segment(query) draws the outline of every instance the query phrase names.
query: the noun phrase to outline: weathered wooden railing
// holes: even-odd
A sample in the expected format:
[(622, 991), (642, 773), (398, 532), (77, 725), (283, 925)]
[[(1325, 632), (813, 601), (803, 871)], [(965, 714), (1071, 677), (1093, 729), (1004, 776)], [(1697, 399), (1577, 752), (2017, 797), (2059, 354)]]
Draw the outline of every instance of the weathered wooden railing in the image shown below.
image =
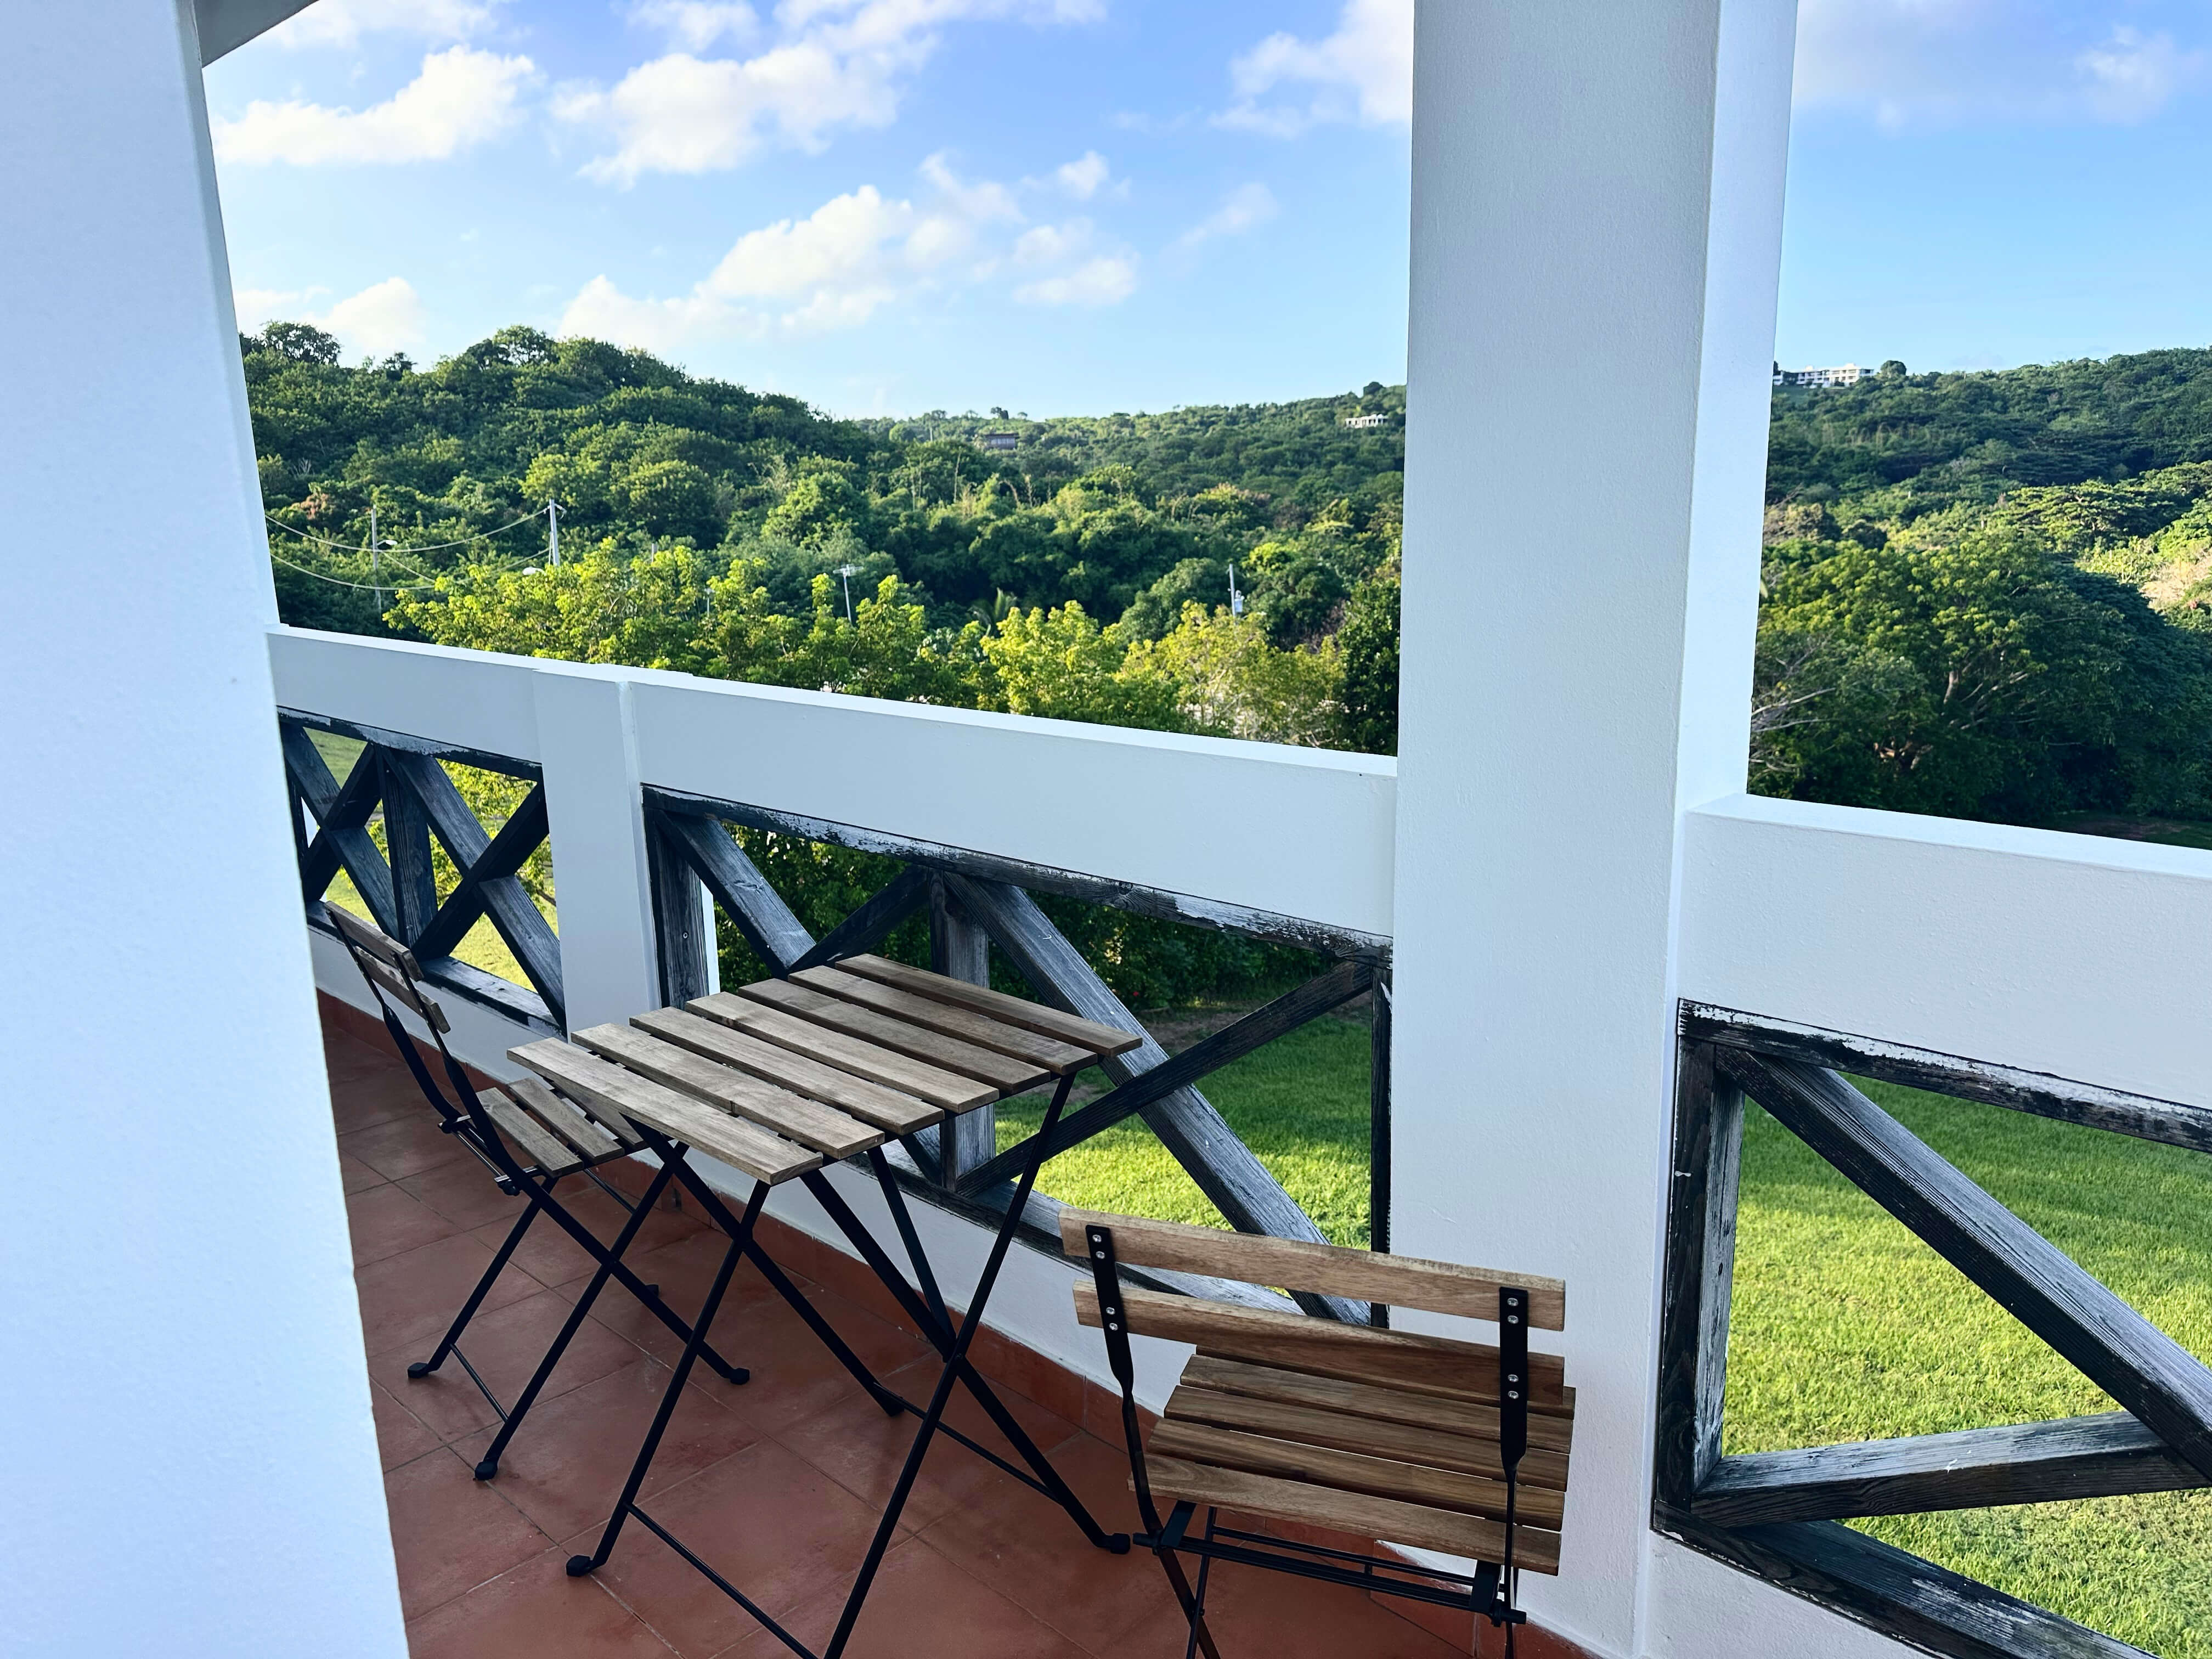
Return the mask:
[[(2212, 1110), (1698, 1005), (1683, 1005), (1660, 1377), (1654, 1526), (1683, 1542), (1814, 1596), (1938, 1653), (2115, 1659), (2137, 1650), (1840, 1525), (1842, 1520), (2212, 1486), (2212, 1370), (1856, 1088), (1845, 1073), (2200, 1152), (2212, 1152)], [(1721, 1453), (1740, 1152), (1745, 1100), (1754, 1101), (2124, 1408), (2114, 1413), (1736, 1456)]]
[[(913, 913), (929, 908), (934, 967), (987, 984), (987, 944), (994, 944), (1035, 992), (1063, 1009), (1127, 1030), (1142, 1030), (1141, 1022), (1030, 896), (1039, 890), (1319, 951), (1338, 958), (1333, 967), (1171, 1058), (1155, 1039), (1104, 1063), (1114, 1090), (1070, 1115), (1055, 1127), (1046, 1153), (1049, 1157), (1138, 1115), (1224, 1217), (1238, 1230), (1320, 1241), (1322, 1231), (1194, 1085), (1218, 1068), (1387, 982), (1387, 939), (1231, 904), (1195, 902), (1175, 894), (759, 807), (700, 799), (647, 787), (644, 804), (653, 855), (656, 925), (663, 996), (679, 1002), (708, 990), (712, 939), (700, 925), (694, 881), (702, 885), (779, 977), (876, 946)], [(730, 824), (882, 854), (900, 862), (900, 872), (817, 941), (731, 836)], [(1016, 1170), (1029, 1160), (1031, 1141), (998, 1153), (991, 1108), (954, 1119), (955, 1134), (915, 1136), (906, 1144), (915, 1172), (940, 1196), (1003, 1213)], [(1378, 1248), (1386, 1248), (1389, 1109), (1387, 994), (1377, 994), (1370, 1093), (1370, 1200)], [(1308, 1297), (1309, 1311), (1368, 1318), (1363, 1304)], [(1030, 1225), (1047, 1247), (1056, 1233), (1048, 1200)]]
[[(519, 871), (548, 837), (544, 784), (535, 763), (288, 709), (279, 709), (280, 729), (304, 895), (312, 913), (343, 871), (380, 928), (411, 948), (428, 975), (447, 988), (531, 1026), (557, 1030), (565, 1020), (559, 951), (554, 932), (520, 879)], [(481, 822), (441, 761), (525, 780), (532, 786), (495, 830)], [(480, 918), (489, 921), (529, 982), (520, 987), (458, 959), (453, 953)], [(318, 729), (362, 744), (343, 782), (337, 778), (310, 734)], [(458, 881), (441, 900), (436, 890), (433, 835), (457, 872)], [(382, 846), (371, 831), (372, 820), (381, 822)]]
[[(1389, 1217), (1389, 919), (1391, 761), (1034, 720), (279, 629), (271, 641), (306, 902), (319, 929), (321, 897), (343, 870), (379, 924), (414, 946), (430, 975), (460, 996), (459, 1049), (495, 1070), (516, 1034), (585, 1026), (712, 988), (717, 908), (776, 976), (875, 945), (910, 916), (927, 909), (933, 966), (973, 981), (988, 977), (990, 947), (1042, 997), (1079, 1013), (1136, 1029), (1137, 1018), (1030, 896), (1045, 894), (1307, 950), (1329, 960), (1316, 976), (1172, 1057), (1154, 1040), (1112, 1062), (1109, 1092), (1069, 1115), (1053, 1136), (1055, 1152), (1132, 1120), (1142, 1121), (1235, 1227), (1319, 1239), (1317, 1225), (1221, 1116), (1198, 1086), (1220, 1066), (1370, 992), (1376, 1013), (1370, 1108), (1374, 1243), (1385, 1245)], [(886, 855), (897, 867), (884, 886), (817, 939), (741, 848), (731, 826)], [(905, 1143), (895, 1163), (940, 1210), (975, 1220), (1001, 1216), (1012, 1188), (988, 1110)], [(502, 773), (529, 786), (502, 823), (478, 820), (447, 765)], [(454, 958), (453, 950), (482, 918), (506, 941), (527, 984), (511, 983)], [(517, 873), (538, 847), (549, 844), (559, 909), (556, 937)], [(1057, 1257), (1056, 1205), (1036, 1196), (1024, 1228)], [(365, 745), (340, 780), (313, 739), (320, 731)], [(1309, 1298), (1310, 1311), (1358, 1320), (1383, 1316), (1357, 1302)], [(433, 839), (453, 866), (441, 902), (434, 875)], [(347, 994), (345, 964), (328, 959), (325, 988)]]

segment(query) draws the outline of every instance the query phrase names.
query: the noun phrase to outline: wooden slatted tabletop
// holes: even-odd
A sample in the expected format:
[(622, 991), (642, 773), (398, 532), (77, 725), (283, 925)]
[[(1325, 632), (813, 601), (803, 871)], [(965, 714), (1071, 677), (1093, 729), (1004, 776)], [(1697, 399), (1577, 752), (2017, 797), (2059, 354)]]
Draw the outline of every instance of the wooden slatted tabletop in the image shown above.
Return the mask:
[[(1143, 1036), (868, 954), (635, 1016), (628, 1025), (605, 1024), (516, 1048), (508, 1055), (543, 1081), (526, 1085), (580, 1118), (573, 1102), (588, 1108), (587, 1130), (642, 1123), (773, 1185), (1072, 1072), (1141, 1043)], [(542, 1135), (548, 1115), (540, 1109), (529, 1127)]]

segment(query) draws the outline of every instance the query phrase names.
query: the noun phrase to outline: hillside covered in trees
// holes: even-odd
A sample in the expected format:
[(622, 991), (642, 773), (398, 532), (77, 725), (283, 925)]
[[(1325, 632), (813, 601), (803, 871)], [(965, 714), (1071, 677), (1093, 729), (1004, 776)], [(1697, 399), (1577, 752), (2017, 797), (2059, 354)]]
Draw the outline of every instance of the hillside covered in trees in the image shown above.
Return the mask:
[[(1382, 386), (1297, 403), (1034, 420), (1003, 410), (859, 422), (828, 419), (796, 400), (689, 375), (643, 353), (513, 327), (425, 370), (400, 359), (348, 368), (327, 334), (281, 322), (242, 342), (283, 614), (308, 625), (1066, 717), (1385, 751), (1395, 747), (1398, 533), (1404, 390)], [(1754, 787), (1811, 799), (2036, 823), (2084, 814), (2212, 820), (2212, 351), (2176, 350), (2006, 371), (1913, 375), (1894, 362), (1852, 388), (1777, 392), (1753, 728)], [(546, 501), (557, 503), (562, 565), (550, 568)], [(1229, 610), (1231, 567), (1246, 604)]]

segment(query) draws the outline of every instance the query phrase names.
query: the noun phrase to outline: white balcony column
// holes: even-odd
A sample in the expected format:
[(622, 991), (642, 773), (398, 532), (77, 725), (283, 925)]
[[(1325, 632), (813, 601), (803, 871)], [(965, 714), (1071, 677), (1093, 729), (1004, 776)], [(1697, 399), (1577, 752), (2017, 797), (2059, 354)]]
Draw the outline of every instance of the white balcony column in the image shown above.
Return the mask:
[(11, 1157), (0, 1218), (0, 1301), (9, 1321), (0, 1384), (0, 1544), (9, 1651), (100, 1659), (153, 1655), (394, 1659), (405, 1653), (308, 952), (276, 738), (265, 631), (276, 616), (191, 8), (165, 0), (9, 5), (0, 26), (0, 561), (9, 581), (1, 611), (0, 1034)]
[(1523, 1581), (1539, 1621), (1600, 1654), (1835, 1655), (1891, 1650), (1832, 1616), (1656, 1540), (1648, 1529), (1659, 1262), (1667, 1177), (1678, 875), (1685, 809), (1742, 789), (1794, 27), (1793, 0), (1455, 0), (1420, 8), (1416, 41), (1402, 717), (1395, 866), (1395, 1247), (1406, 1252), (1561, 1275), (1569, 1279), (1569, 1374), (1580, 1393), (1563, 1575)]

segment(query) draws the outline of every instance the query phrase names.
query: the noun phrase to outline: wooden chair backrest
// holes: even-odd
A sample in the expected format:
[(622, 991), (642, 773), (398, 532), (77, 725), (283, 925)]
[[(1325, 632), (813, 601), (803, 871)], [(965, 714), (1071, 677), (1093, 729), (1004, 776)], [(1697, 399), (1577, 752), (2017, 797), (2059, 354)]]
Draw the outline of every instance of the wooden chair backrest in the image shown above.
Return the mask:
[(353, 955), (364, 974), (396, 1002), (417, 1014), (441, 1036), (451, 1030), (447, 1016), (423, 984), (419, 966), (410, 951), (373, 925), (334, 903), (325, 902), (324, 912), (343, 939), (354, 947)]
[(1115, 1257), (1122, 1264), (1156, 1267), (1494, 1322), (1499, 1315), (1498, 1291), (1512, 1285), (1528, 1291), (1530, 1328), (1553, 1331), (1565, 1329), (1566, 1286), (1562, 1280), (1328, 1245), (1063, 1207), (1060, 1223), (1064, 1249), (1070, 1256), (1088, 1256), (1085, 1229), (1096, 1224), (1112, 1230)]

